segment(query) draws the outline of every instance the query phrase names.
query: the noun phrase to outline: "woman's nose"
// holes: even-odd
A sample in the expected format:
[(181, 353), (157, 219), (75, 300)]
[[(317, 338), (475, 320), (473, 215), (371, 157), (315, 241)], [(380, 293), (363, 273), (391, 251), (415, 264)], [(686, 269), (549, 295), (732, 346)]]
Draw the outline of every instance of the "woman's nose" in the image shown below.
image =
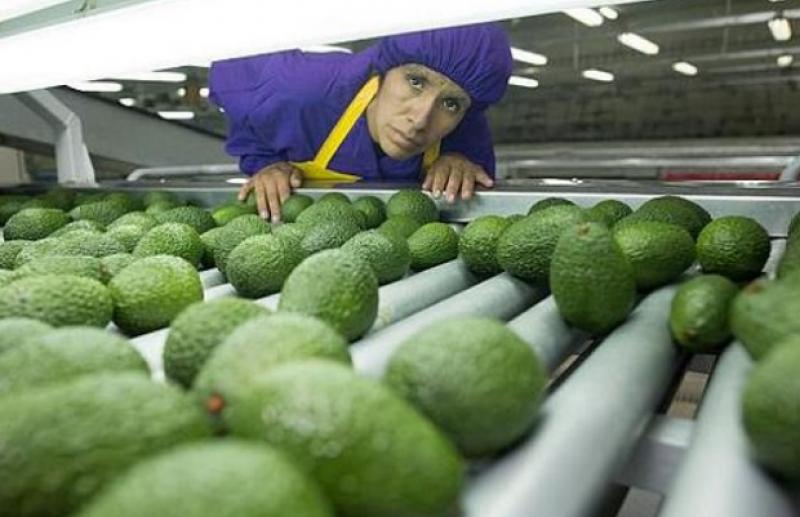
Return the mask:
[(416, 132), (423, 132), (427, 127), (430, 121), (433, 110), (435, 99), (421, 98), (414, 99), (414, 101), (408, 114), (408, 119), (412, 126), (412, 129)]

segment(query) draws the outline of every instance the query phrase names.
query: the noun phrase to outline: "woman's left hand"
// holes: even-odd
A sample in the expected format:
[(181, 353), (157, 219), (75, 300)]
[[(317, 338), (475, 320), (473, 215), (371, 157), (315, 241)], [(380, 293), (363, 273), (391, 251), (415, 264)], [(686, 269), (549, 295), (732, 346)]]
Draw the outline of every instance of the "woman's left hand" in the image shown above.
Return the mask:
[(455, 153), (447, 153), (441, 155), (428, 170), (422, 185), (422, 190), (429, 191), (437, 198), (444, 194), (447, 201), (451, 203), (455, 201), (460, 191), (462, 200), (472, 199), (476, 183), (488, 188), (492, 187), (494, 183), (491, 177), (480, 166), (473, 163), (461, 154)]

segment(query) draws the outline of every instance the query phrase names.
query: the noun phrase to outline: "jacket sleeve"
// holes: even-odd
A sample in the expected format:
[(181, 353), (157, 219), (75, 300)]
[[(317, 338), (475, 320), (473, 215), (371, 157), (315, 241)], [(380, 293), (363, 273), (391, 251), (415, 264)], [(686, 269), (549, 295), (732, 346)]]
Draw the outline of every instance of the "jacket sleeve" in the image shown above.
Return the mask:
[(474, 111), (467, 114), (455, 130), (443, 139), (441, 146), (441, 153), (454, 152), (462, 154), (470, 160), (480, 166), (493, 178), (495, 177), (495, 159), (494, 148), (490, 128), (484, 112), (480, 111)]
[[(263, 130), (258, 130), (261, 125), (253, 118), (260, 118), (269, 111), (270, 104), (278, 104), (269, 82), (269, 78), (265, 78), (265, 70), (269, 65), (269, 57), (257, 56), (258, 57), (226, 60), (213, 63), (210, 71), (209, 82), (211, 100), (223, 110), (229, 125), (228, 137), (225, 146), (226, 153), (239, 158), (239, 170), (248, 175), (252, 175), (270, 164), (287, 160), (285, 150), (276, 145)], [(256, 110), (257, 105), (263, 109)]]

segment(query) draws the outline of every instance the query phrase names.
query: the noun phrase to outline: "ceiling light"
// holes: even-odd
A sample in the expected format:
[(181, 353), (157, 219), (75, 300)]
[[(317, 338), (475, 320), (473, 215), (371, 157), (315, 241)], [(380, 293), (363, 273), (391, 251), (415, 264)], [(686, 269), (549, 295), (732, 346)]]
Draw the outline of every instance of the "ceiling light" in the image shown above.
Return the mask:
[(672, 65), (673, 70), (679, 73), (689, 76), (693, 76), (697, 75), (698, 71), (697, 67), (687, 62), (677, 62)]
[(782, 68), (787, 67), (791, 65), (793, 61), (793, 56), (791, 55), (782, 55), (777, 58), (777, 65)]
[(588, 79), (604, 82), (610, 82), (614, 80), (614, 75), (611, 73), (606, 71), (595, 69), (587, 69), (582, 72), (582, 76)]
[(68, 87), (85, 92), (94, 92), (113, 93), (122, 91), (123, 87), (120, 83), (100, 81), (91, 81), (89, 82), (76, 82), (67, 84)]
[(248, 179), (249, 178), (230, 178), (226, 180), (227, 183), (236, 184), (243, 184), (247, 183)]
[(0, 21), (2, 21), (27, 14), (59, 4), (64, 3), (70, 0), (4, 0), (0, 6)]
[(348, 53), (352, 53), (352, 50), (348, 48), (339, 46), (321, 45), (316, 45), (314, 46), (309, 46), (301, 47), (300, 50), (304, 52), (318, 53), (339, 52)]
[(659, 46), (651, 41), (634, 33), (628, 32), (626, 33), (619, 34), (617, 38), (619, 42), (628, 47), (648, 55), (656, 55), (659, 51)]
[(510, 85), (531, 88), (535, 88), (539, 86), (539, 82), (535, 79), (511, 75), (508, 81), (509, 86)]
[(203, 87), (199, 89), (200, 96), (204, 98), (208, 98), (210, 92), (209, 88), (205, 87)]
[(182, 87), (181, 87), (176, 92), (179, 97), (182, 97), (186, 96), (187, 91), (186, 88)]
[(606, 6), (607, 7), (600, 7), (598, 10), (601, 15), (610, 20), (616, 20), (619, 16), (618, 12), (614, 9)]
[(602, 25), (604, 19), (599, 13), (589, 8), (574, 8), (570, 9), (567, 9), (562, 12), (579, 22), (590, 27), (594, 27)]
[(113, 79), (119, 80), (136, 81), (165, 82), (177, 83), (186, 81), (187, 77), (186, 73), (176, 72), (142, 72), (140, 73), (114, 75)]
[(130, 107), (134, 106), (136, 102), (134, 98), (121, 98), (117, 101), (124, 106), (129, 107)]
[(784, 1), (785, 0), (768, 0), (773, 3)]
[(194, 112), (188, 111), (158, 111), (158, 115), (163, 118), (169, 120), (188, 120), (193, 119), (195, 115)]
[(769, 21), (768, 24), (769, 29), (773, 37), (777, 41), (786, 41), (790, 39), (792, 34), (790, 22), (786, 18), (780, 17), (776, 17)]
[(548, 58), (544, 55), (529, 51), (513, 47), (511, 47), (511, 53), (514, 60), (535, 65), (542, 66), (547, 64)]

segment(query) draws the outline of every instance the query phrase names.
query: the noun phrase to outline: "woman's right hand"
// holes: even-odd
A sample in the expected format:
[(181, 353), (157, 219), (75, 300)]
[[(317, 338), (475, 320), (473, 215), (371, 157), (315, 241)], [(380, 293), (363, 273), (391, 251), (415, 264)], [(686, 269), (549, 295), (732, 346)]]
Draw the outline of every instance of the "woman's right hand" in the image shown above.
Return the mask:
[(254, 191), (259, 215), (264, 219), (271, 220), (274, 224), (281, 221), (281, 204), (291, 195), (291, 189), (301, 186), (303, 177), (301, 170), (286, 162), (276, 162), (262, 169), (252, 176), (240, 190), (238, 197), (239, 201), (244, 201), (250, 192)]

